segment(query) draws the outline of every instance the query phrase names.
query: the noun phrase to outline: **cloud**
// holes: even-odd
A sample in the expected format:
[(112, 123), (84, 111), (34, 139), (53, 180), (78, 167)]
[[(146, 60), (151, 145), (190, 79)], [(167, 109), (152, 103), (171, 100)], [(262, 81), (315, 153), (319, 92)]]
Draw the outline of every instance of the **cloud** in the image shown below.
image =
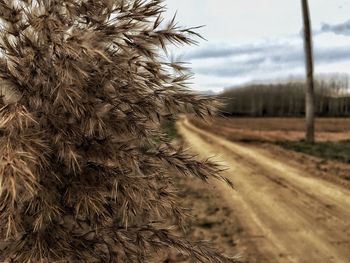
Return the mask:
[(333, 24), (323, 23), (321, 27), (321, 32), (323, 33), (330, 32), (336, 34), (350, 36), (350, 20), (347, 21), (343, 23), (335, 24)]
[(231, 77), (237, 77), (244, 76), (250, 73), (259, 69), (266, 62), (266, 58), (262, 57), (258, 57), (260, 58), (255, 58), (251, 59), (243, 60), (239, 62), (228, 61), (224, 61), (216, 65), (210, 65), (195, 67), (194, 68), (196, 72), (210, 76)]
[(221, 58), (236, 55), (253, 54), (251, 53), (263, 52), (262, 47), (258, 46), (251, 45), (243, 46), (234, 46), (236, 47), (222, 46), (216, 45), (214, 46), (209, 46), (203, 49), (200, 49), (190, 53), (186, 55), (186, 59), (191, 59), (189, 60), (196, 59)]
[[(193, 66), (194, 72), (211, 76), (230, 77), (245, 77), (250, 75), (263, 74), (267, 72), (289, 71), (298, 68), (304, 67), (304, 53), (302, 39), (298, 42), (284, 43), (274, 43), (270, 42), (262, 43), (250, 46), (234, 46), (230, 47), (226, 46), (221, 49), (219, 46), (209, 46), (190, 54), (187, 58), (192, 57)], [(350, 46), (345, 46), (325, 47), (316, 45), (314, 49), (315, 66), (346, 61), (350, 61)]]
[[(220, 87), (229, 86), (259, 79), (264, 80), (283, 79), (292, 76), (301, 76), (305, 74), (304, 63), (304, 49), (302, 35), (293, 35), (276, 38), (265, 38), (249, 44), (234, 45), (227, 41), (210, 43), (202, 47), (188, 50), (183, 58), (192, 63), (193, 71), (196, 75), (195, 83), (198, 89), (217, 89)], [(340, 24), (324, 24), (314, 31), (314, 48), (315, 74), (336, 73), (350, 73), (350, 20)]]

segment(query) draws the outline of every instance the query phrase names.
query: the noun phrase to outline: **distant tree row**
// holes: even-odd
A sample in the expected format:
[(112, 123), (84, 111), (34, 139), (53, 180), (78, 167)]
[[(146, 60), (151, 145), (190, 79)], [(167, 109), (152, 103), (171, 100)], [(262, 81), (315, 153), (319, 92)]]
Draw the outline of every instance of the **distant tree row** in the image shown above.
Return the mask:
[[(292, 81), (287, 83), (273, 84), (254, 84), (242, 87), (225, 90), (220, 96), (224, 99), (224, 105), (222, 109), (226, 115), (241, 116), (269, 117), (278, 116), (305, 116), (305, 83), (298, 81)], [(320, 79), (315, 81), (315, 98), (316, 96), (315, 112), (317, 116), (327, 116), (331, 117), (350, 116), (350, 97), (349, 82), (347, 77), (327, 79)]]

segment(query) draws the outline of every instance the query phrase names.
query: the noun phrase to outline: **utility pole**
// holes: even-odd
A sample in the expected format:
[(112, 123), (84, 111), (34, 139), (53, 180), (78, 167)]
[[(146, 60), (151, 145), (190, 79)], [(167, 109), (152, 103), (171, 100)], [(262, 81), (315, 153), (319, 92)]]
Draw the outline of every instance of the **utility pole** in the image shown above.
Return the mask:
[(306, 89), (305, 104), (306, 120), (305, 127), (306, 131), (305, 138), (307, 142), (314, 143), (315, 139), (315, 105), (314, 84), (314, 80), (313, 69), (314, 71), (313, 59), (312, 34), (310, 14), (308, 0), (301, 0), (302, 4), (302, 8), (304, 29), (304, 44), (305, 56), (306, 78)]

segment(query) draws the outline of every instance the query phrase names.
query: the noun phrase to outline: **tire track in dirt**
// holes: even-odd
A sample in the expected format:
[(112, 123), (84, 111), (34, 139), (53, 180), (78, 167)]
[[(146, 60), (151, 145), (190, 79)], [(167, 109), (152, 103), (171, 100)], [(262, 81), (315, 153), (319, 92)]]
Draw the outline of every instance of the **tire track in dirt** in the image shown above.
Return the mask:
[(233, 206), (241, 223), (245, 230), (252, 238), (258, 248), (260, 254), (270, 260), (264, 262), (325, 262), (346, 263), (350, 262), (350, 191), (345, 188), (309, 175), (296, 167), (292, 167), (279, 160), (278, 156), (274, 156), (266, 150), (253, 146), (243, 146), (239, 144), (230, 142), (223, 138), (199, 129), (188, 122), (185, 117), (179, 121), (178, 127), (185, 140), (191, 145), (193, 150), (204, 157), (212, 155), (221, 155), (215, 158), (230, 167), (226, 175), (235, 182), (237, 191), (234, 192), (222, 185), (222, 194)]

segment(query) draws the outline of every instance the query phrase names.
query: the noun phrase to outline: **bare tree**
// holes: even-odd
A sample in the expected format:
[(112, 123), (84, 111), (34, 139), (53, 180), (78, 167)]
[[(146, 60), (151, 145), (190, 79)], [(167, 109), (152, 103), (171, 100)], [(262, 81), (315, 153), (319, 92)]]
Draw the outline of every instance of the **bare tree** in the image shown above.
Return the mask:
[(235, 260), (224, 256), (202, 243), (186, 240), (170, 230), (172, 225), (180, 225), (185, 215), (177, 202), (173, 178), (174, 173), (193, 176), (206, 180), (210, 177), (225, 179), (218, 175), (219, 167), (208, 161), (198, 162), (182, 149), (174, 145), (161, 133), (160, 122), (165, 119), (174, 119), (177, 113), (189, 111), (204, 116), (215, 112), (215, 101), (211, 98), (193, 94), (185, 87), (188, 76), (182, 64), (166, 61), (158, 53), (170, 43), (181, 44), (193, 43), (194, 30), (179, 28), (174, 20), (167, 24), (162, 23), (163, 0), (0, 0), (1, 35), (0, 48), (0, 78), (1, 86), (0, 109), (0, 261), (21, 263), (78, 262), (96, 263), (113, 262), (154, 262), (147, 257), (152, 252), (171, 247), (192, 255), (196, 262), (235, 262)]
[(305, 103), (306, 123), (306, 131), (305, 138), (307, 142), (313, 143), (315, 139), (315, 102), (314, 87), (313, 64), (312, 36), (312, 33), (308, 0), (301, 0), (302, 8), (303, 19), (304, 29), (304, 44), (305, 54), (306, 76), (307, 80), (306, 91)]

